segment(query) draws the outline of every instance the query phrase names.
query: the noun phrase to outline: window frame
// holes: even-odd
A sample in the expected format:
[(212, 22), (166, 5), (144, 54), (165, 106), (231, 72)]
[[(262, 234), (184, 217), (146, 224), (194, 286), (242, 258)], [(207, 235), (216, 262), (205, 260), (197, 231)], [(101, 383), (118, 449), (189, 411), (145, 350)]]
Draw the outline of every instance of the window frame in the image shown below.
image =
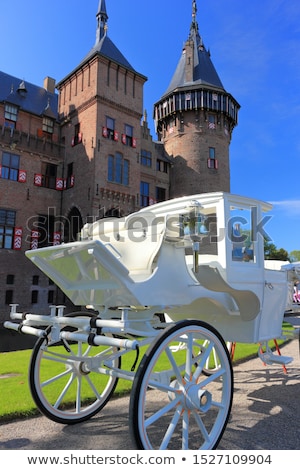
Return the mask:
[(0, 209), (0, 249), (13, 249), (14, 233), (15, 226), (16, 222), (16, 211), (3, 209)]

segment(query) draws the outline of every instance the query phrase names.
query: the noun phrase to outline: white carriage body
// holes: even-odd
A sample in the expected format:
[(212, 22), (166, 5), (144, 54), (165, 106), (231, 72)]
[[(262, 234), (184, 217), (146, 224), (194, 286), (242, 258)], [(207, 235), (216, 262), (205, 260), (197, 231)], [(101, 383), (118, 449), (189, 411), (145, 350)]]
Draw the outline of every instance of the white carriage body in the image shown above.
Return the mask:
[[(83, 227), (80, 241), (36, 250), (30, 250), (26, 254), (43, 272), (49, 276), (76, 305), (89, 305), (101, 313), (101, 318), (114, 318), (116, 307), (130, 307), (132, 317), (146, 322), (154, 312), (163, 313), (173, 321), (190, 318), (203, 320), (216, 328), (225, 340), (249, 343), (263, 341), (281, 336), (282, 323), (293, 281), (297, 274), (294, 269), (270, 269), (265, 267), (264, 254), (264, 234), (268, 220), (266, 215), (272, 205), (257, 200), (222, 192), (217, 192), (183, 197), (153, 205), (121, 219), (102, 219)], [(193, 210), (200, 210), (197, 239), (200, 243), (199, 263), (195, 268), (195, 247), (190, 233), (186, 233), (189, 225), (190, 215)]]

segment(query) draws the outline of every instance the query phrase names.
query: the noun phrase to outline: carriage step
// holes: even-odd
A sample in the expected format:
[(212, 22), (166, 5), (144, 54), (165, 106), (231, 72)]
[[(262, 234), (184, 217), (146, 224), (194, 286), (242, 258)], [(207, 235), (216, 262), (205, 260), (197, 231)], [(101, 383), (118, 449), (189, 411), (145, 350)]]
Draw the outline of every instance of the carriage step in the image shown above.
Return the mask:
[(279, 355), (274, 354), (271, 350), (267, 350), (266, 352), (261, 352), (260, 349), (258, 354), (263, 363), (270, 365), (275, 364), (279, 364), (284, 366), (292, 362), (293, 361), (293, 357)]

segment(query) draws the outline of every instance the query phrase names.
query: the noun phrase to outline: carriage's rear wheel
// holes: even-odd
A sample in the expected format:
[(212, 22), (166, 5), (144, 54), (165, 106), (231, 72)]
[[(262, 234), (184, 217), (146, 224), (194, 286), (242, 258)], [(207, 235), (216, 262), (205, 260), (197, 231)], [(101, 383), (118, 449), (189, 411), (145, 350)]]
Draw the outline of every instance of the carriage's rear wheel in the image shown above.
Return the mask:
[(109, 400), (115, 389), (118, 379), (108, 374), (111, 368), (120, 368), (120, 359), (115, 348), (97, 346), (95, 347), (82, 342), (71, 343), (64, 341), (64, 345), (61, 341), (54, 343), (47, 340), (51, 338), (51, 330), (49, 330), (49, 338), (38, 340), (33, 350), (29, 370), (29, 380), (32, 397), (40, 411), (51, 420), (65, 424), (73, 424), (87, 420), (101, 410)]
[[(232, 403), (233, 391), (233, 378), (231, 362), (225, 342), (215, 329), (201, 321), (186, 320), (169, 327), (161, 333), (145, 354), (142, 360), (133, 383), (130, 401), (130, 416), (132, 436), (137, 448), (143, 449), (215, 449), (220, 441), (228, 421)], [(219, 366), (208, 376), (204, 374), (206, 362), (213, 348), (218, 356)]]

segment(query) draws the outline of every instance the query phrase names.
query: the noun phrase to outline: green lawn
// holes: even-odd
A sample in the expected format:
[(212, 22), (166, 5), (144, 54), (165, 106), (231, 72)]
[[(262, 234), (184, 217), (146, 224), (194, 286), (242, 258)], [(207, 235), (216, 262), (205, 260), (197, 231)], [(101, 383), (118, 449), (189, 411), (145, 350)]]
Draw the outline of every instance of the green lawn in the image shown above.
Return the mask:
[[(7, 353), (0, 353), (0, 385), (1, 389), (0, 412), (0, 420), (9, 420), (14, 418), (35, 415), (37, 411), (35, 404), (31, 396), (28, 380), (28, 373), (31, 354), (31, 350), (20, 351)], [(238, 343), (236, 346), (233, 364), (237, 361), (244, 360), (252, 356), (257, 356), (258, 344), (244, 344)], [(131, 390), (132, 382), (125, 380), (119, 380), (117, 388), (114, 396), (125, 394)], [(134, 362), (135, 358), (135, 352), (129, 352), (122, 359), (122, 369), (129, 370)], [(52, 368), (58, 367), (50, 361), (48, 361), (44, 370), (46, 370), (45, 375), (48, 375), (48, 369), (51, 378)], [(99, 376), (99, 382), (100, 386), (103, 378), (100, 374), (96, 374)], [(140, 360), (143, 355), (143, 350), (140, 355)], [(272, 341), (269, 345), (273, 346)]]

